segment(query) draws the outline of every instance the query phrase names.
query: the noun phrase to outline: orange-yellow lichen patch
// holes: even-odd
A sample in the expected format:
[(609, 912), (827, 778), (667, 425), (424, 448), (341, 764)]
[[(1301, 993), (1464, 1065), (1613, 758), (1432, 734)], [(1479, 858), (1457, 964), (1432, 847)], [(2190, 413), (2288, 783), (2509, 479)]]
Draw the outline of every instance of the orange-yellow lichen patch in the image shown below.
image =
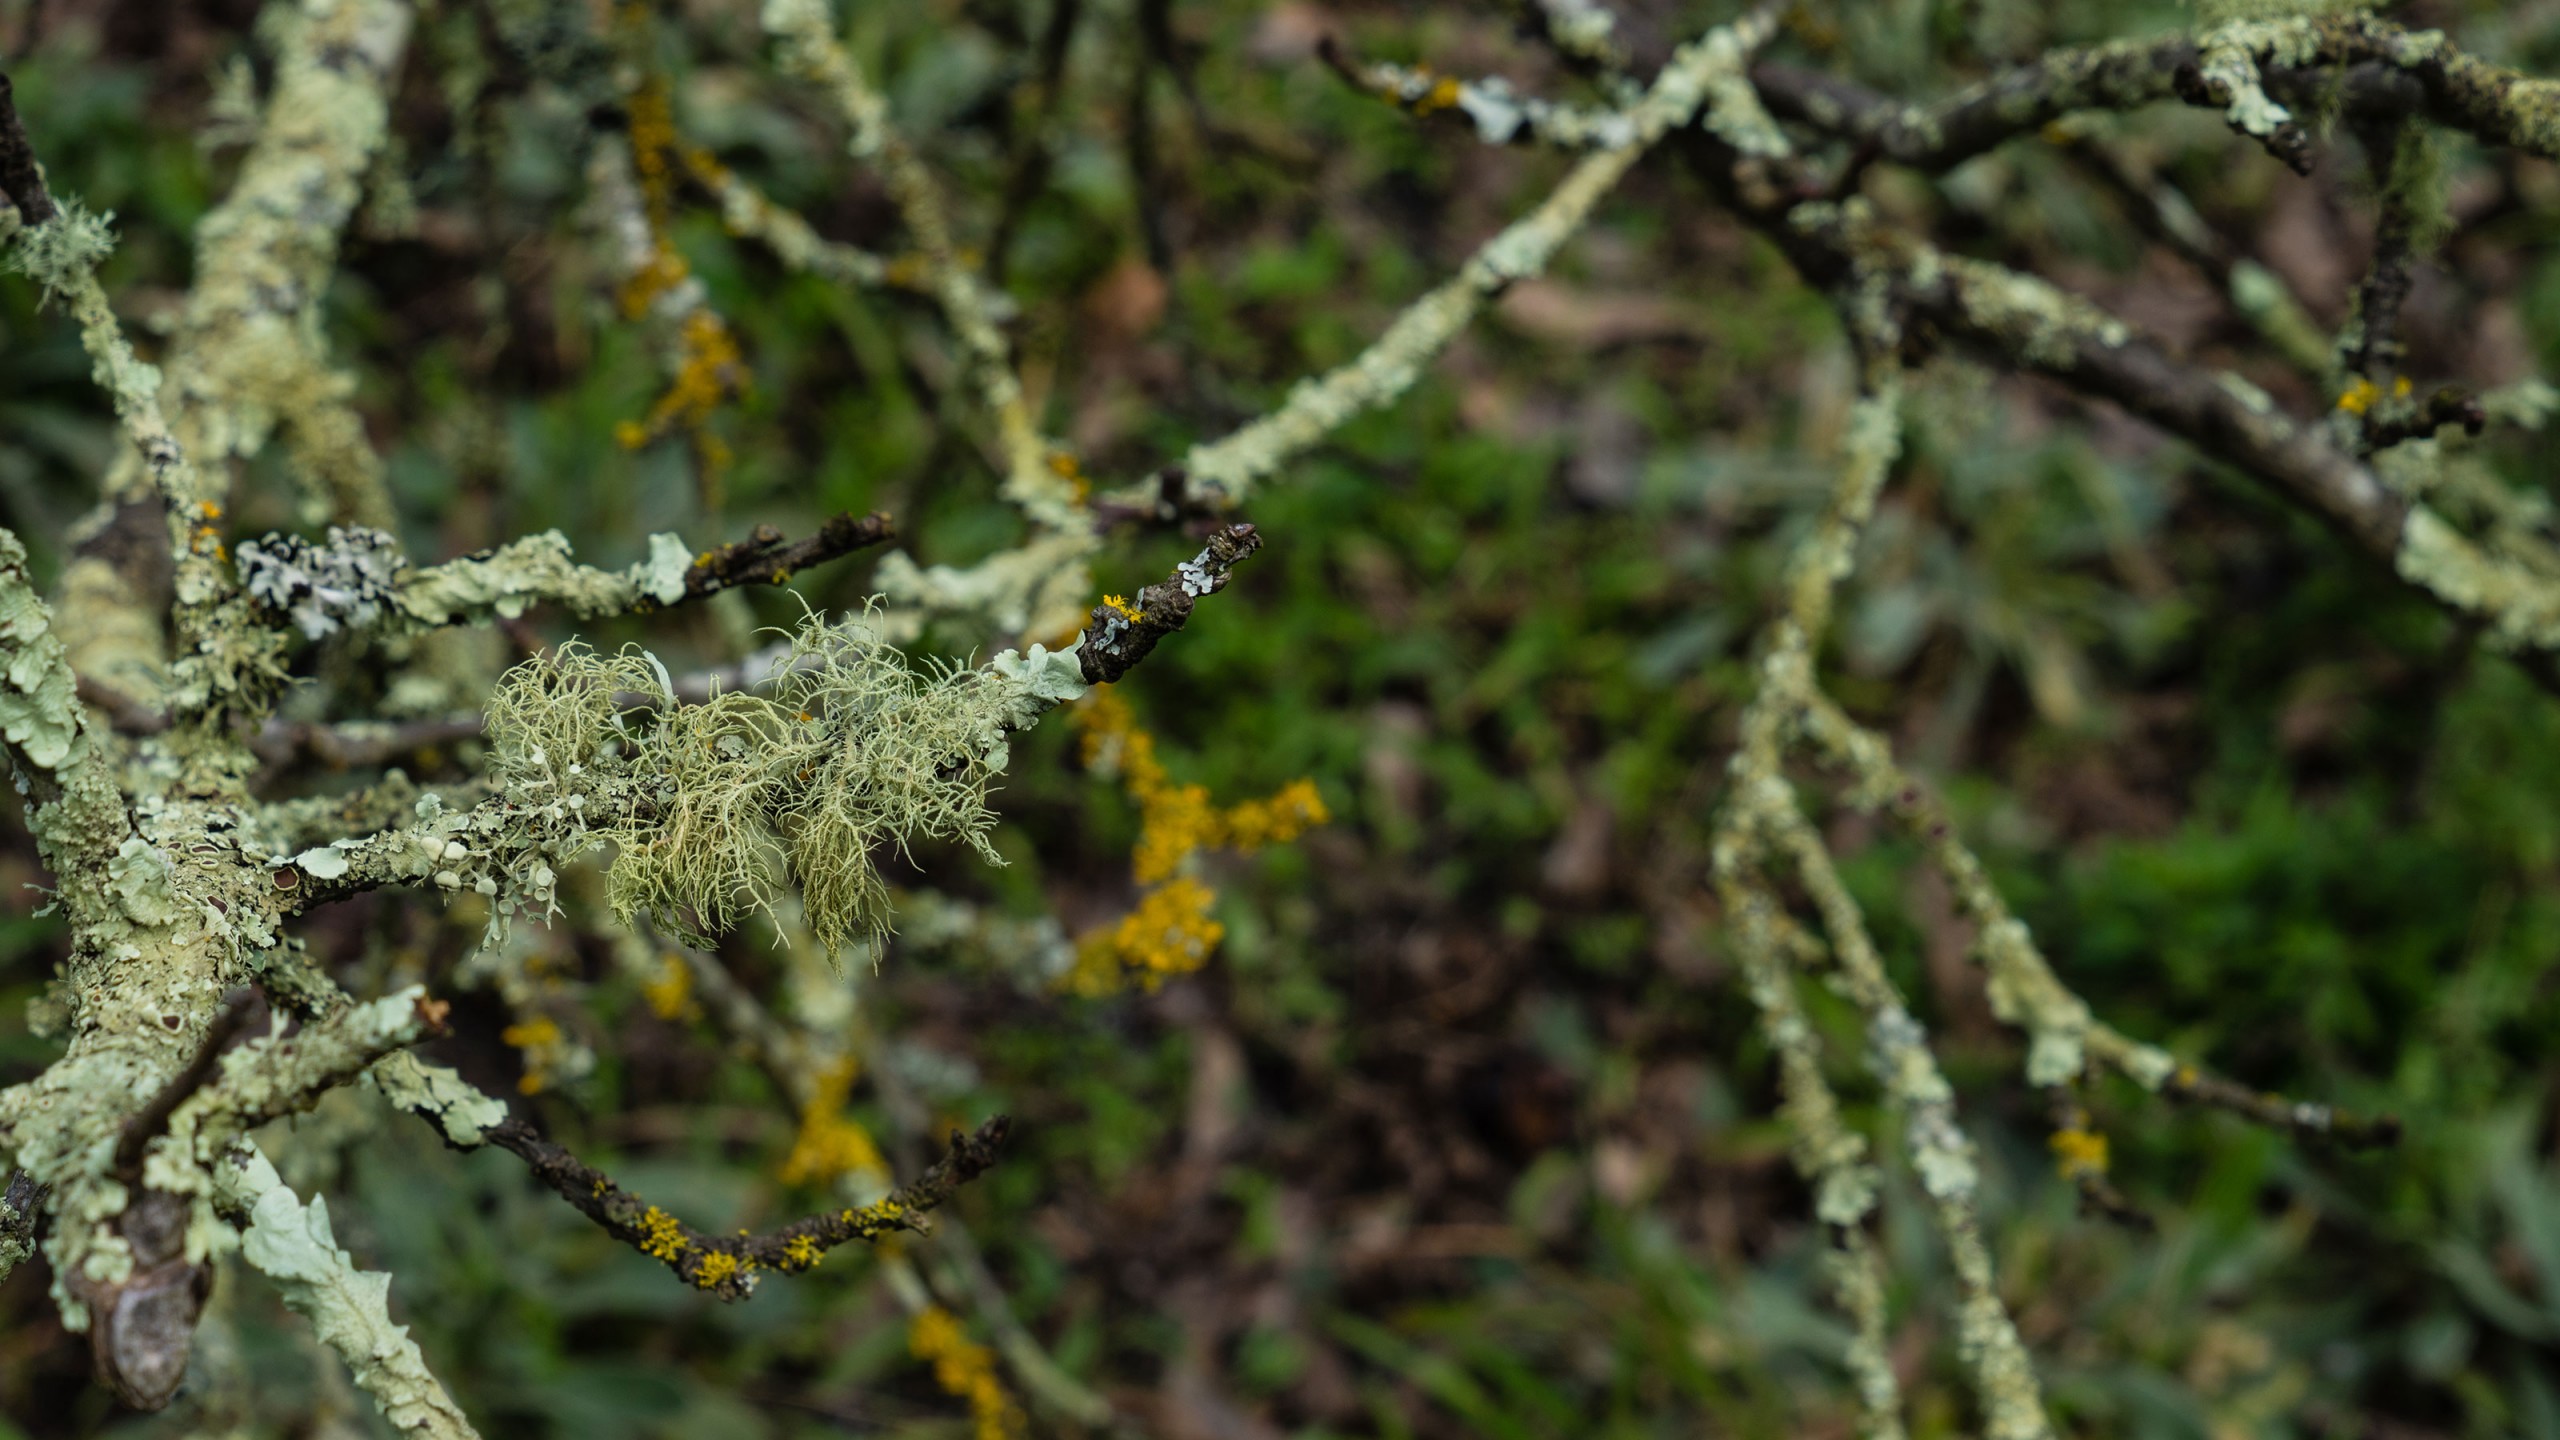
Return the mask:
[[(1125, 791), (1140, 807), (1142, 829), (1132, 855), (1132, 874), (1141, 889), (1139, 904), (1118, 922), (1089, 931), (1079, 939), (1076, 964), (1062, 984), (1083, 996), (1111, 993), (1132, 977), (1151, 990), (1168, 977), (1199, 969), (1222, 938), (1224, 928), (1212, 917), (1216, 892), (1185, 870), (1194, 856), (1211, 847), (1250, 852), (1266, 844), (1289, 841), (1328, 816), (1313, 782), (1301, 778), (1268, 797), (1219, 809), (1204, 786), (1173, 784), (1156, 754), (1153, 737), (1138, 726), (1126, 702), (1110, 691), (1095, 691), (1071, 711), (1071, 721), (1081, 732), (1080, 752), (1089, 769), (1117, 774)], [(1105, 596), (1103, 605), (1121, 614), (1134, 614), (1118, 596)]]
[(564, 1036), (558, 1024), (548, 1017), (537, 1017), (508, 1026), (501, 1031), (502, 1042), (519, 1050), (525, 1068), (518, 1081), (519, 1092), (528, 1095), (537, 1094), (547, 1088), (551, 1077), (553, 1055), (564, 1042)]
[(849, 1058), (839, 1061), (819, 1078), (808, 1104), (803, 1107), (800, 1128), (791, 1151), (778, 1173), (785, 1184), (824, 1184), (851, 1173), (885, 1173), (886, 1166), (871, 1135), (858, 1123), (841, 1113), (855, 1074), (855, 1063)]
[(710, 1251), (697, 1265), (691, 1277), (691, 1283), (701, 1289), (712, 1289), (745, 1272), (752, 1272), (755, 1268), (752, 1262), (724, 1251)]
[(1024, 1417), (999, 1380), (992, 1351), (970, 1339), (957, 1319), (939, 1306), (929, 1306), (915, 1315), (909, 1335), (911, 1353), (932, 1364), (936, 1382), (945, 1392), (968, 1402), (978, 1440), (1005, 1440), (1024, 1431)]
[(653, 1205), (645, 1210), (640, 1221), (643, 1252), (664, 1262), (676, 1260), (692, 1247), (683, 1235), (681, 1225), (672, 1215)]
[(785, 1244), (783, 1265), (786, 1270), (796, 1273), (815, 1267), (823, 1258), (824, 1251), (814, 1239), (804, 1235), (794, 1237)]
[[(2372, 406), (2381, 400), (2384, 392), (2372, 380), (2360, 377), (2341, 394), (2336, 402), (2336, 408), (2341, 411), (2360, 416), (2368, 413)], [(2411, 382), (2405, 377), (2399, 377), (2394, 382), (2390, 393), (2393, 398), (2406, 398), (2412, 391)]]
[(1411, 104), (1412, 113), (1418, 116), (1426, 116), (1457, 106), (1462, 96), (1462, 83), (1454, 77), (1440, 76), (1432, 81)]
[(654, 1014), (663, 1019), (672, 1021), (686, 1018), (696, 1012), (692, 996), (692, 969), (679, 954), (669, 953), (662, 956), (656, 974), (642, 985), (642, 994)]
[(2055, 1132), (2048, 1141), (2057, 1161), (2057, 1170), (2064, 1179), (2104, 1176), (2108, 1167), (2108, 1145), (2104, 1135), (2075, 1126)]

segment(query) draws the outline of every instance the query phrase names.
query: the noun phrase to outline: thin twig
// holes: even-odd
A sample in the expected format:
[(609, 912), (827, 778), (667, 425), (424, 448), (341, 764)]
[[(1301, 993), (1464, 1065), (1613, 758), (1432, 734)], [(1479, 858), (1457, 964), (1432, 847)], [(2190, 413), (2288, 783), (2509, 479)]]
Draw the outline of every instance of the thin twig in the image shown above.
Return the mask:
[(945, 1155), (918, 1178), (872, 1205), (819, 1213), (761, 1235), (717, 1236), (689, 1227), (513, 1117), (486, 1132), (486, 1139), (524, 1160), (537, 1178), (615, 1238), (657, 1259), (689, 1284), (730, 1301), (748, 1297), (762, 1271), (797, 1273), (814, 1267), (826, 1251), (855, 1240), (874, 1240), (893, 1232), (931, 1233), (927, 1214), (942, 1205), (963, 1185), (992, 1167), (1011, 1126), (1010, 1117), (998, 1114), (969, 1135), (953, 1130)]
[(24, 225), (41, 225), (55, 218), (59, 212), (47, 190), (30, 141), (14, 102), (13, 86), (7, 74), (0, 74), (0, 195), (15, 206)]

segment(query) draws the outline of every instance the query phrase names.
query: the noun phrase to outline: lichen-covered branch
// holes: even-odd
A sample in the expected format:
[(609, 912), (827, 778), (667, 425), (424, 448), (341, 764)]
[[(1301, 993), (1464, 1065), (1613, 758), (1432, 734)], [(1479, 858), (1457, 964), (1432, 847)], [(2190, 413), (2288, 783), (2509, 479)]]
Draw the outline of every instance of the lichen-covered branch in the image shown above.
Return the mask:
[(1765, 6), (1682, 47), (1627, 115), (1627, 138), (1582, 158), (1543, 203), (1478, 248), (1453, 278), (1412, 303), (1363, 354), (1324, 376), (1300, 381), (1280, 407), (1217, 441), (1193, 447), (1181, 464), (1185, 498), (1224, 507), (1239, 503), (1254, 486), (1359, 413), (1386, 405), (1401, 396), (1490, 299), (1516, 282), (1539, 275), (1600, 202), (1662, 136), (1697, 119), (1743, 154), (1781, 154), (1787, 147), (1741, 75), (1748, 57), (1775, 32), (1777, 9)]
[(1849, 773), (1852, 803), (1888, 812), (1921, 842), (1947, 879), (1959, 907), (1976, 928), (1976, 955), (1988, 975), (1988, 992), (1996, 1017), (2026, 1031), (2030, 1042), (2027, 1079), (2043, 1087), (2067, 1084), (2092, 1065), (2121, 1075), (2146, 1089), (2223, 1108), (2309, 1138), (2334, 1137), (2352, 1145), (2390, 1144), (2398, 1138), (2399, 1122), (2391, 1116), (2364, 1117), (2323, 1105), (2257, 1092), (2208, 1074), (2153, 1045), (2131, 1039), (2099, 1019), (2057, 978), (2025, 924), (2017, 919), (1932, 792), (1896, 764), (1883, 737), (1853, 722), (1829, 696), (1814, 691), (1803, 697), (1799, 732), (1817, 752)]
[(1181, 563), (1167, 580), (1142, 588), (1134, 604), (1110, 595), (1093, 608), (1078, 648), (1083, 679), (1088, 684), (1114, 683), (1148, 655), (1163, 637), (1185, 626), (1199, 598), (1225, 588), (1234, 567), (1261, 547), (1262, 539), (1254, 525), (1238, 523), (1214, 531), (1197, 557)]
[(1353, 60), (1329, 34), (1319, 45), (1319, 55), (1350, 83), (1419, 117), (1454, 115), (1470, 122), (1480, 142), (1493, 145), (1536, 144), (1569, 151), (1622, 146), (1634, 138), (1634, 121), (1623, 109), (1578, 106), (1520, 94), (1501, 76), (1470, 80), (1421, 67)]
[(1930, 105), (1899, 104), (1849, 81), (1776, 62), (1753, 66), (1751, 81), (1780, 117), (1857, 140), (1873, 155), (1927, 171), (1943, 171), (2077, 111), (2130, 110), (2173, 99), (2222, 110), (2234, 129), (2260, 140), (2288, 164), (2300, 168), (2311, 140), (2272, 92), (2332, 89), (2355, 104), (2398, 106), (2412, 93), (2397, 85), (2372, 83), (2376, 74), (2405, 76), (2429, 120), (2471, 133), (2483, 142), (2549, 158), (2560, 154), (2560, 84), (2481, 61), (2433, 30), (2417, 31), (2358, 10), (2317, 16), (2237, 22), (2197, 34), (2180, 33), (2056, 50)]
[(535, 1176), (615, 1238), (664, 1263), (687, 1284), (733, 1301), (749, 1296), (765, 1272), (799, 1273), (815, 1266), (827, 1251), (853, 1241), (871, 1241), (896, 1232), (930, 1233), (929, 1215), (964, 1185), (992, 1167), (1011, 1123), (999, 1114), (970, 1134), (951, 1133), (947, 1152), (923, 1174), (874, 1204), (821, 1212), (764, 1234), (718, 1236), (692, 1228), (632, 1193), (514, 1118), (487, 1130), (485, 1139), (525, 1160)]
[(396, 1432), (426, 1440), (477, 1440), (477, 1432), (426, 1365), (419, 1347), (388, 1314), (389, 1274), (359, 1269), (335, 1239), (325, 1197), (303, 1203), (259, 1150), (243, 1143), (217, 1167), (223, 1178), (222, 1208), (246, 1221), (240, 1248), (248, 1264), (272, 1280), (288, 1306), (309, 1320), (319, 1339), (338, 1355)]
[(776, 41), (784, 70), (827, 91), (852, 128), (851, 154), (878, 166), (924, 266), (925, 287), (934, 295), (958, 343), (980, 400), (995, 423), (1006, 497), (1042, 528), (1064, 531), (1083, 525), (1084, 496), (1069, 473), (1051, 465), (1052, 447), (1042, 438), (1011, 361), (990, 293), (958, 252), (939, 185), (911, 145), (890, 123), (887, 104), (834, 34), (832, 8), (820, 0), (764, 0), (764, 29)]
[(1691, 147), (1690, 156), (1745, 217), (1774, 239), (1805, 276), (1840, 298), (1859, 327), (1951, 341), (1995, 365), (2050, 376), (2091, 397), (2111, 400), (2284, 494), (2319, 517), (2440, 606), (2483, 627), (2491, 643), (2548, 688), (2560, 691), (2560, 570), (2544, 567), (2530, 554), (2486, 548), (2392, 485), (2321, 427), (2286, 416), (2265, 393), (2236, 375), (2178, 362), (2109, 313), (2040, 279), (1992, 264), (1954, 257), (1878, 220), (1862, 200), (1753, 203), (1735, 177), (1736, 153), (1707, 143)]
[(701, 150), (687, 149), (683, 157), (689, 174), (711, 195), (730, 234), (763, 244), (787, 269), (853, 288), (870, 288), (893, 283), (892, 262), (853, 245), (825, 239), (796, 212), (771, 200), (751, 183)]
[(1958, 1343), (1985, 1416), (1985, 1434), (1997, 1440), (2033, 1440), (2053, 1434), (2035, 1371), (1996, 1285), (1990, 1250), (1981, 1233), (1978, 1169), (1971, 1144), (1957, 1123), (1953, 1093), (1928, 1047), (1925, 1033), (1903, 1004), (1821, 839), (1790, 800), (1784, 807), (1771, 806), (1762, 813), (1821, 915), (1845, 991), (1867, 1020), (1868, 1062), (1902, 1119), (1904, 1142), (1957, 1280)]
[[(1904, 1141), (1958, 1280), (1958, 1344), (1985, 1415), (1987, 1434), (2006, 1440), (2027, 1440), (2052, 1434), (2035, 1372), (1996, 1286), (1977, 1204), (1978, 1173), (1970, 1143), (1955, 1122), (1952, 1091), (1891, 980), (1821, 839), (1803, 815), (1782, 770), (1786, 740), (1803, 698), (1813, 693), (1813, 650), (1826, 626), (1837, 584), (1851, 569), (1854, 548), (1898, 449), (1898, 382), (1880, 354), (1870, 351), (1870, 393), (1852, 415), (1842, 477), (1825, 512), (1788, 560), (1781, 612), (1770, 624), (1760, 663), (1761, 686), (1744, 713), (1715, 854), (1720, 888), (1756, 932), (1757, 964), (1773, 964), (1771, 900), (1753, 891), (1746, 877), (1766, 861), (1790, 862), (1820, 915), (1843, 990), (1865, 1017), (1870, 1065), (1902, 1119)], [(1824, 1134), (1822, 1104), (1803, 1070), (1813, 1061), (1786, 1059), (1789, 1046), (1806, 1046), (1783, 976), (1764, 976), (1752, 989), (1780, 1060), (1790, 1101)], [(1863, 1332), (1874, 1322), (1865, 1312), (1872, 1275), (1852, 1267), (1841, 1292)], [(1824, 1155), (1813, 1158), (1834, 1191), (1852, 1191), (1854, 1171)], [(1852, 1354), (1863, 1392), (1876, 1387), (1875, 1358), (1862, 1345)], [(1850, 1197), (1827, 1191), (1822, 1198), (1846, 1210)], [(1870, 1409), (1869, 1430), (1883, 1431)]]
[(515, 618), (537, 604), (559, 604), (583, 619), (661, 608), (743, 586), (785, 584), (795, 572), (894, 539), (894, 525), (884, 513), (856, 516), (848, 512), (832, 517), (809, 535), (793, 542), (769, 526), (760, 526), (749, 539), (696, 553), (672, 532), (651, 535), (649, 558), (620, 571), (577, 564), (565, 538), (555, 531), (520, 539), (500, 548), (427, 567), (412, 569), (394, 536), (361, 527), (331, 527), (325, 544), (278, 534), (240, 546), (239, 569), (245, 591), (271, 614), (314, 640), (341, 629), (400, 635), (446, 626)]
[(77, 698), (77, 684), (47, 608), (35, 592), (23, 546), (14, 533), (0, 529), (0, 742), (30, 801), (29, 821), (42, 856), (58, 877), (69, 878), (106, 869), (130, 834), (131, 823), (114, 775), (114, 760)]
[[(414, 986), (376, 1000), (349, 1005), (292, 1033), (252, 1039), (222, 1055), (218, 1075), (175, 1108), (169, 1119), (169, 1147), (182, 1152), (192, 1146), (195, 1162), (210, 1164), (221, 1146), (274, 1118), (308, 1108), (323, 1092), (353, 1081), (386, 1055), (440, 1031), (447, 1005), (427, 998), (422, 988)], [(143, 1166), (146, 1183), (156, 1179), (150, 1151)]]
[(886, 513), (876, 512), (860, 516), (845, 511), (828, 519), (814, 532), (794, 542), (770, 525), (758, 525), (747, 540), (721, 545), (703, 553), (684, 573), (684, 598), (697, 599), (742, 586), (784, 584), (799, 570), (897, 538), (893, 521)]
[(257, 453), (273, 428), (285, 427), (297, 459), (335, 491), (332, 508), (343, 521), (379, 525), (390, 518), (380, 491), (379, 464), (345, 402), (350, 383), (330, 369), (318, 335), (317, 308), (336, 266), (340, 236), (360, 197), (361, 182), (386, 131), (389, 83), (405, 52), (412, 14), (398, 0), (301, 0), (284, 25), (274, 84), (259, 131), (230, 194), (197, 228), (196, 276), (169, 359), (175, 430), (198, 467), (193, 493), (180, 497), (181, 508), (225, 500), (231, 460)]
[(1717, 827), (1712, 854), (1718, 895), (1741, 968), (1745, 991), (1758, 1012), (1760, 1032), (1778, 1059), (1782, 1117), (1793, 1166), (1815, 1195), (1815, 1214), (1831, 1234), (1832, 1299), (1852, 1323), (1852, 1340), (1844, 1359), (1859, 1397), (1861, 1440), (1901, 1440), (1900, 1389), (1888, 1354), (1882, 1261), (1864, 1228), (1881, 1189), (1881, 1177), (1868, 1155), (1867, 1139), (1847, 1125), (1823, 1069), (1820, 1041), (1797, 1000), (1795, 967), (1781, 939), (1810, 943), (1784, 914), (1750, 856), (1766, 844), (1749, 809), (1730, 806)]

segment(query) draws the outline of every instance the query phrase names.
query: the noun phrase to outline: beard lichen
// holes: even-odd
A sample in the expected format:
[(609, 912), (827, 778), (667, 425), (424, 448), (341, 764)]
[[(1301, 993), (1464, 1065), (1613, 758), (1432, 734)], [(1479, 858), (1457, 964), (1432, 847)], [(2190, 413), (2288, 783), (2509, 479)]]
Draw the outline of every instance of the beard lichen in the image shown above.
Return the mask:
[(1001, 863), (988, 841), (987, 786), (1005, 765), (1007, 732), (1028, 723), (1054, 697), (1026, 695), (1015, 665), (973, 670), (911, 662), (880, 639), (874, 616), (833, 622), (811, 617), (759, 685), (682, 704), (662, 663), (636, 647), (607, 655), (573, 642), (520, 665), (505, 677), (488, 711), (492, 775), (510, 797), (541, 808), (562, 804), (582, 817), (589, 837), (614, 845), (605, 893), (618, 920), (646, 919), (683, 942), (701, 947), (796, 888), (812, 935), (830, 953), (886, 934), (891, 905), (876, 858), (886, 845), (905, 853), (916, 840), (960, 839), (991, 863)]

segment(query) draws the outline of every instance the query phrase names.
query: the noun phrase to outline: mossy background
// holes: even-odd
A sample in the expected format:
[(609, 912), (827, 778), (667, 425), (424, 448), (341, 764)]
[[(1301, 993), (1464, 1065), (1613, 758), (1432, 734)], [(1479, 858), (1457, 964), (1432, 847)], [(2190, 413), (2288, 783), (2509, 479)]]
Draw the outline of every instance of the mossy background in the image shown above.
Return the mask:
[[(1089, 1001), (1039, 993), (969, 959), (888, 953), (865, 993), (890, 1066), (950, 1118), (1018, 1117), (1011, 1157), (959, 1206), (1019, 1314), (1066, 1369), (1165, 1436), (1845, 1434), (1838, 1326), (1812, 1298), (1819, 1245), (1771, 1114), (1772, 1082), (1703, 885), (1705, 827), (1777, 562), (1819, 501), (1849, 399), (1847, 350), (1822, 301), (1657, 158), (1543, 281), (1516, 291), (1398, 407), (1355, 424), (1252, 501), (1268, 550), (1125, 685), (1176, 778), (1236, 800), (1313, 776), (1336, 820), (1293, 846), (1216, 867), (1227, 944), (1207, 971), (1156, 992)], [(2001, 1279), (2071, 1434), (2560, 1437), (2560, 707), (2306, 518), (2114, 413), (1943, 361), (1914, 377), (1905, 456), (1842, 609), (1835, 690), (1934, 775), (2065, 978), (2115, 1024), (2254, 1083), (2405, 1118), (2398, 1151), (2343, 1156), (2107, 1088), (2094, 1098), (2122, 1188), (2161, 1222), (2148, 1236), (2078, 1217), (2044, 1150), (2044, 1117), (1963, 961), (1964, 931), (1911, 852), (1853, 817), (1829, 827), (1982, 1142)], [(1316, 35), (1561, 96), (1573, 84), (1492, 5), (939, 0), (853, 7), (849, 30), (1023, 313), (1014, 334), (1044, 420), (1106, 482), (1134, 479), (1274, 402), (1295, 376), (1340, 361), (1562, 171), (1556, 156), (1490, 149), (1352, 94), (1311, 55)], [(752, 391), (714, 422), (737, 456), (722, 514), (703, 513), (682, 442), (629, 454), (613, 438), (664, 386), (657, 346), (618, 314), (569, 143), (584, 110), (497, 55), (474, 8), (423, 11), (394, 112), (399, 188), (378, 183), (330, 297), (329, 332), (390, 471), (413, 553), (439, 557), (557, 525), (594, 564), (629, 564), (661, 528), (704, 541), (886, 508), (921, 562), (973, 560), (1015, 537), (928, 304), (786, 277), (691, 197), (677, 238), (752, 366)], [(308, 1147), (344, 1128), (343, 1164), (305, 1172), (483, 1433), (531, 1436), (965, 1434), (861, 1255), (724, 1308), (601, 1237), (501, 1155), (453, 1156), (355, 1102), (300, 1121)], [(188, 276), (190, 231), (237, 165), (207, 115), (225, 67), (263, 64), (250, 5), (5, 2), (0, 47), (56, 188), (118, 215), (108, 289), (146, 343)], [(519, 1104), (631, 1184), (703, 1225), (769, 1223), (811, 1201), (776, 1180), (793, 1115), (707, 1026), (660, 1021), (607, 960), (592, 902), (552, 933), (599, 1069)], [(2251, 354), (2244, 329), (2058, 152), (2024, 141), (1931, 184), (1885, 169), (1867, 193), (1965, 252), (2036, 267), (2307, 412), (2324, 402)], [(2449, 144), (2454, 229), (2408, 312), (2413, 374), (2492, 384), (2560, 363), (2560, 173)], [(660, 6), (652, 60), (672, 76), (680, 129), (837, 237), (896, 253), (893, 212), (818, 100), (775, 78), (746, 0)], [(2301, 181), (2200, 115), (2163, 108), (2100, 126), (2336, 322), (2365, 255), (2371, 182), (2344, 134)], [(1134, 814), (1053, 725), (1015, 745), (993, 871), (946, 847), (897, 877), (1082, 930), (1124, 909)], [(2152, 32), (2193, 18), (2168, 5), (1876, 2), (1807, 8), (1780, 49), (1915, 98), (2055, 43)], [(73, 331), (14, 280), (0, 285), (0, 514), (50, 575), (112, 440)], [(113, 1415), (27, 1265), (0, 1290), (0, 1435), (178, 1435), (188, 1418)], [(1896, 1345), (1920, 1436), (1970, 1429), (1933, 1247), (1907, 1202), (1889, 1221)], [(251, 1276), (230, 1277), (264, 1434), (379, 1430)], [(480, 926), (428, 896), (383, 896), (317, 919), (314, 946), (351, 964), (394, 950), (441, 988)], [(60, 936), (22, 902), (0, 921), (0, 1080), (24, 1079), (55, 1053), (25, 1028)], [(2560, 17), (2442, 0), (2391, 9), (2537, 74), (2560, 73)], [(707, 665), (752, 638), (701, 613), (591, 629)], [(496, 1000), (461, 992), (444, 1060), (510, 1088)], [(269, 457), (239, 487), (236, 539), (296, 524), (292, 483)], [(1096, 580), (1125, 593), (1188, 552), (1170, 535), (1116, 546)], [(1640, 36), (1685, 36), (1731, 6), (1624, 6)], [(811, 604), (859, 605), (867, 559), (799, 577)], [(2493, 447), (2517, 484), (2548, 485), (2550, 443), (2522, 434)], [(1072, 6), (1062, 90), (1034, 84), (1056, 4)], [(1841, 1086), (1868, 1102), (1850, 1017), (1830, 1011)], [(752, 927), (725, 954), (751, 984), (776, 968)], [(0, 889), (41, 879), (22, 835), (0, 859)], [(947, 633), (937, 648), (982, 656), (1013, 637)], [(1003, 221), (1007, 181), (1036, 153), (1028, 200)], [(327, 709), (325, 662), (296, 708)]]

